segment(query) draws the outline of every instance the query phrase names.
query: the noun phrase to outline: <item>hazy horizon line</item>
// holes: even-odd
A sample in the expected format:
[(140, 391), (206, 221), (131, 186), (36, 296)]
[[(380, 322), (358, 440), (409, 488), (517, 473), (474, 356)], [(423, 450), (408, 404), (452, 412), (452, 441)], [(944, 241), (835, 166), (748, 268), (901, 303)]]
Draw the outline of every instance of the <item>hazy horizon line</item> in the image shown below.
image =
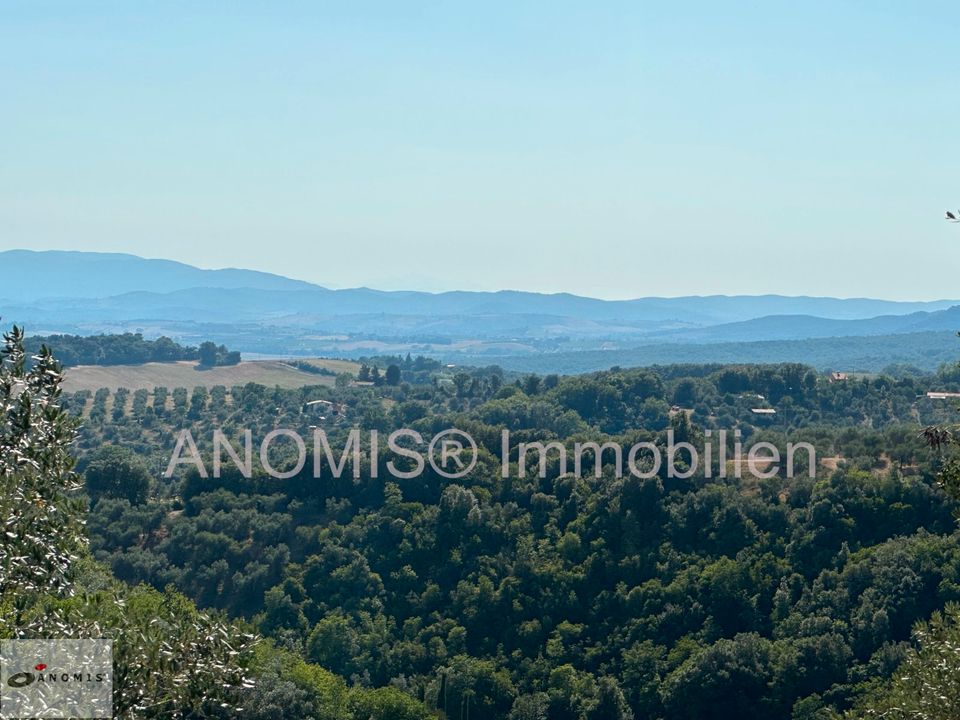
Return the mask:
[[(903, 304), (960, 303), (960, 299), (943, 296), (932, 296), (925, 299), (909, 299), (861, 295), (853, 296), (813, 294), (789, 294), (770, 292), (715, 292), (707, 294), (687, 293), (672, 295), (649, 295), (618, 297), (603, 297), (564, 290), (547, 291), (505, 287), (494, 289), (469, 289), (462, 287), (454, 287), (446, 289), (421, 289), (413, 287), (376, 287), (369, 285), (348, 285), (340, 286), (292, 276), (269, 270), (237, 266), (208, 267), (169, 257), (152, 257), (124, 251), (84, 250), (52, 248), (41, 250), (19, 247), (0, 250), (0, 256), (9, 253), (96, 255), (126, 257), (146, 261), (168, 262), (197, 270), (210, 272), (227, 271), (252, 272), (306, 284), (318, 289), (333, 291), (368, 291), (380, 293), (413, 293), (437, 296), (449, 294), (502, 294), (511, 293), (544, 296), (566, 296), (594, 301), (615, 303), (651, 300), (711, 299), (718, 298), (760, 298), (771, 297), (789, 299), (864, 301)], [(276, 292), (292, 292), (292, 290), (276, 290)]]

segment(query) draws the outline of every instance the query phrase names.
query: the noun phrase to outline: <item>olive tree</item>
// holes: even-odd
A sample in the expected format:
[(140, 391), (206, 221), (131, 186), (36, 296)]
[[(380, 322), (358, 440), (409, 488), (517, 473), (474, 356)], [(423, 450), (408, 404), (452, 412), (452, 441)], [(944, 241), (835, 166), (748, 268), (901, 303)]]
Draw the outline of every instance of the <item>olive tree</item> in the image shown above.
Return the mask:
[(188, 718), (231, 717), (243, 711), (235, 705), (250, 685), (245, 669), (253, 638), (226, 622), (198, 611), (187, 599), (175, 593), (126, 587), (90, 560), (83, 527), (85, 506), (70, 450), (76, 423), (59, 405), (62, 370), (46, 346), (31, 358), (25, 354), (22, 329), (15, 327), (3, 336), (4, 344), (0, 354), (0, 622), (0, 637), (27, 638), (108, 638), (114, 641), (114, 716), (124, 718)]

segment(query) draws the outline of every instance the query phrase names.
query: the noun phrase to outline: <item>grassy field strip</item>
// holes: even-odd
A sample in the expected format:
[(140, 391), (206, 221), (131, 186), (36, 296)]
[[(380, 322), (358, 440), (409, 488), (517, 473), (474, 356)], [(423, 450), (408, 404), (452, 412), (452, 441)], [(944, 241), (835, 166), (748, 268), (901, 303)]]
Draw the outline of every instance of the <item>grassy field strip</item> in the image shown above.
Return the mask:
[[(282, 361), (251, 361), (232, 366), (199, 369), (192, 361), (171, 363), (148, 363), (140, 365), (96, 366), (80, 366), (67, 368), (64, 390), (71, 392), (87, 389), (93, 392), (100, 388), (107, 388), (113, 391), (119, 388), (152, 390), (157, 386), (193, 388), (199, 386), (212, 387), (216, 385), (231, 386), (254, 382), (270, 387), (294, 388), (309, 385), (332, 385), (335, 377), (302, 371)], [(309, 359), (310, 364), (328, 369), (335, 373), (346, 372), (355, 374), (359, 366), (349, 361), (337, 360)]]

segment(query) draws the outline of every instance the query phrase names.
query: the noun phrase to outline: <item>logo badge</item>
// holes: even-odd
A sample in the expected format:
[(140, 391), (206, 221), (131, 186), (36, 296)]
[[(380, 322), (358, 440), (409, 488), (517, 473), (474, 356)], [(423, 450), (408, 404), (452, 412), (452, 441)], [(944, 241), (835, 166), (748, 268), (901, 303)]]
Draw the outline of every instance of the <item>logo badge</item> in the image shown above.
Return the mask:
[(8, 718), (27, 717), (52, 718), (112, 718), (112, 640), (78, 640), (0, 640), (0, 717)]

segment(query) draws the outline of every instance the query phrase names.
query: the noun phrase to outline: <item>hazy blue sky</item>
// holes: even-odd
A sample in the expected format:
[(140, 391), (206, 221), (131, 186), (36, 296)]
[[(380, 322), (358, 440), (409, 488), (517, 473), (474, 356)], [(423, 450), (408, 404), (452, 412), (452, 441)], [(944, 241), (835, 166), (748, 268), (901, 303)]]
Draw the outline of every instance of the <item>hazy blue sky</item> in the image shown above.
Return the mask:
[(107, 2), (6, 0), (0, 8), (0, 248), (121, 250), (209, 267), (250, 266), (338, 287), (561, 290), (604, 297), (767, 292), (920, 299), (959, 296), (960, 228), (941, 221), (944, 209), (960, 207), (960, 17), (952, 2), (527, 2), (438, 3), (396, 2)]

